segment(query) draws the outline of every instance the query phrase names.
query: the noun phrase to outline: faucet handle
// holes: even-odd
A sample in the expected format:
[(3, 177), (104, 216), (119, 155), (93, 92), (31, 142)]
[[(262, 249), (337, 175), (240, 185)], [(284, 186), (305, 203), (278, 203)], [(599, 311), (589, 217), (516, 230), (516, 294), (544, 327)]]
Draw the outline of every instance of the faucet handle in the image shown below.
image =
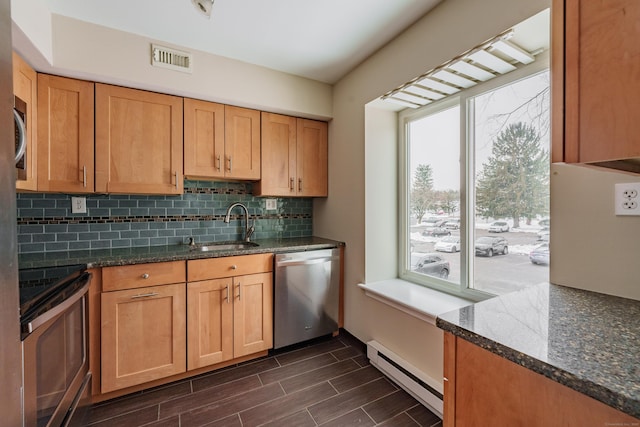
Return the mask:
[(252, 225), (248, 227), (246, 231), (245, 241), (248, 242), (249, 242), (251, 237), (253, 234), (255, 230), (255, 229), (254, 225)]

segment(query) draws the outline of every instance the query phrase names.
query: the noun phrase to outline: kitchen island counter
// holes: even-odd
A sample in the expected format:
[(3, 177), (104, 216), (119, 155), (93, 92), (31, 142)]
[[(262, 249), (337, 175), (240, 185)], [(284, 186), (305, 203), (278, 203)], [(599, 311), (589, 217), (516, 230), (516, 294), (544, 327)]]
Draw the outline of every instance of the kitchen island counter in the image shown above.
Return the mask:
[(476, 345), (634, 417), (640, 418), (640, 301), (623, 298), (551, 284), (539, 284), (526, 289), (491, 299), (440, 315), (436, 322), (438, 327)]

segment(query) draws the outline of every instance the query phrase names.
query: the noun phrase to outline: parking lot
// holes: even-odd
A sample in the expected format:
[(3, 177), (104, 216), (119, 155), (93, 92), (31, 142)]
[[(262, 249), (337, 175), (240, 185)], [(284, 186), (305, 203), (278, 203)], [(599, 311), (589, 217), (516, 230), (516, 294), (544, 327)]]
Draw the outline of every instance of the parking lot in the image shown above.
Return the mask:
[[(495, 255), (491, 257), (473, 256), (474, 266), (474, 288), (496, 294), (502, 294), (523, 288), (529, 285), (548, 281), (549, 275), (549, 269), (547, 265), (536, 265), (530, 262), (528, 255), (530, 251), (541, 243), (538, 236), (539, 227), (522, 227), (522, 229), (499, 233), (489, 233), (486, 228), (477, 228), (474, 240), (482, 236), (499, 236), (507, 239), (509, 251), (508, 255)], [(435, 252), (434, 245), (441, 237), (422, 236), (425, 227), (415, 226), (411, 231), (412, 254), (416, 255)], [(455, 283), (460, 283), (460, 252), (454, 253), (436, 252), (449, 262), (450, 266), (449, 280)], [(451, 235), (458, 236), (459, 230), (451, 230)]]

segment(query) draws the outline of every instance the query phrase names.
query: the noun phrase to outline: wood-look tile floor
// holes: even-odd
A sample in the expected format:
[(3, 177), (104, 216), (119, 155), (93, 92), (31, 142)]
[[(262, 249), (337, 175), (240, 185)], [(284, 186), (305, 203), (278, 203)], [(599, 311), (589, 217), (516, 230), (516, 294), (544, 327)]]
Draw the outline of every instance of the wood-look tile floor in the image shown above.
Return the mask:
[(225, 427), (244, 426), (276, 426), (280, 427), (343, 426), (415, 426), (442, 427), (440, 419), (408, 394), (386, 378), (368, 362), (363, 344), (344, 331), (338, 337), (322, 339), (300, 347), (286, 349), (255, 361), (248, 362), (196, 377), (98, 404), (92, 406), (90, 426), (104, 426), (131, 427), (145, 426), (180, 427), (207, 426)]

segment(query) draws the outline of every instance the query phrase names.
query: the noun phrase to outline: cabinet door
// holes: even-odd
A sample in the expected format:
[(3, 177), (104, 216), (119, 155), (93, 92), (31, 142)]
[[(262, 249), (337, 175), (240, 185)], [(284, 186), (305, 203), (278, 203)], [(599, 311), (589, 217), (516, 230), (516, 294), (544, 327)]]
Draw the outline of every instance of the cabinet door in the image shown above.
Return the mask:
[[(628, 425), (638, 424), (636, 419), (596, 400), (486, 350), (458, 337), (454, 337), (455, 344), (448, 343), (445, 347), (445, 360), (455, 364), (447, 367), (448, 384), (445, 389), (445, 400), (444, 427), (515, 426), (540, 427), (555, 426), (583, 426)], [(447, 398), (455, 399), (453, 406), (447, 402)], [(452, 357), (450, 351), (456, 352)]]
[(224, 171), (223, 166), (225, 157), (224, 148), (225, 137), (224, 130), (224, 105), (208, 102), (185, 98), (184, 103), (184, 175), (190, 178), (199, 179), (217, 178), (224, 177)]
[(225, 163), (223, 166), (226, 178), (252, 180), (259, 180), (261, 175), (260, 154), (261, 156), (260, 143), (260, 112), (255, 110), (229, 106), (225, 106)]
[(36, 104), (37, 98), (37, 74), (21, 57), (14, 52), (13, 55), (13, 86), (14, 94), (26, 103), (27, 111), (27, 119), (25, 124), (27, 144), (25, 163), (25, 176), (16, 181), (16, 189), (21, 190), (29, 190), (33, 191), (37, 190), (37, 138), (36, 134), (37, 112)]
[(94, 83), (49, 75), (38, 74), (38, 155), (38, 190), (78, 193), (94, 193)]
[(273, 300), (272, 277), (270, 273), (255, 274), (235, 277), (233, 289), (234, 307), (234, 357), (240, 357), (272, 348), (273, 340), (272, 326), (273, 324), (272, 315)]
[(328, 196), (328, 138), (327, 123), (317, 121), (302, 119), (298, 119), (297, 126), (297, 179), (296, 186), (298, 195), (306, 197), (319, 197)]
[[(640, 25), (640, 2), (627, 0), (593, 1), (565, 0), (565, 19), (565, 161), (586, 163), (640, 157), (640, 122), (638, 118), (640, 111), (640, 59)], [(559, 11), (559, 4), (553, 12)]]
[(187, 305), (188, 309), (187, 328), (187, 369), (189, 370), (219, 363), (233, 358), (233, 307), (232, 294), (233, 278), (228, 278), (187, 283)]
[(184, 372), (186, 368), (185, 332), (186, 328), (186, 306), (185, 283), (102, 293), (101, 298), (101, 371), (102, 377), (101, 392), (105, 393)]
[(262, 176), (260, 182), (255, 185), (255, 195), (281, 196), (292, 196), (296, 194), (296, 139), (297, 125), (296, 118), (277, 114), (262, 112)]
[(173, 96), (102, 84), (96, 84), (96, 191), (108, 193), (139, 194), (183, 194), (183, 105), (182, 98)]

